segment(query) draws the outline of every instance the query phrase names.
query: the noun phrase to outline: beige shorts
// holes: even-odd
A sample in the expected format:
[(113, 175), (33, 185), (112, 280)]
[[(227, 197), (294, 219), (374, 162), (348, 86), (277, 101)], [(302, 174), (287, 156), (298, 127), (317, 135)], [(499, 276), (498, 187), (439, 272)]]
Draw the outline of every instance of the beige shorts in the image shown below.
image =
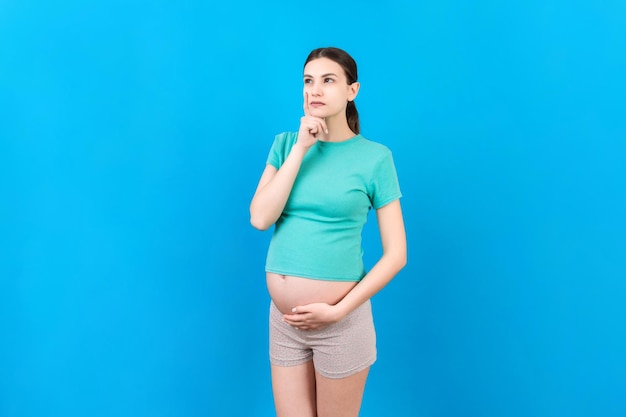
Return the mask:
[(270, 306), (270, 360), (273, 365), (286, 367), (299, 365), (312, 360), (315, 368), (322, 376), (335, 379), (348, 377), (361, 371), (372, 365), (376, 359), (376, 337), (370, 301), (368, 300), (352, 312), (341, 321), (316, 330), (299, 330), (282, 321), (283, 315), (272, 302)]

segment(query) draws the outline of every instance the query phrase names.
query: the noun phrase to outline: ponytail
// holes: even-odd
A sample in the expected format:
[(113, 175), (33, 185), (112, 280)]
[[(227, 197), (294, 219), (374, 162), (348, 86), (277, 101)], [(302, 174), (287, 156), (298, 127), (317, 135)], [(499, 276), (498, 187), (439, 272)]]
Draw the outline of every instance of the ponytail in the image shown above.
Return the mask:
[(354, 101), (348, 101), (346, 109), (346, 116), (348, 125), (351, 130), (356, 134), (360, 134), (360, 125), (358, 112)]

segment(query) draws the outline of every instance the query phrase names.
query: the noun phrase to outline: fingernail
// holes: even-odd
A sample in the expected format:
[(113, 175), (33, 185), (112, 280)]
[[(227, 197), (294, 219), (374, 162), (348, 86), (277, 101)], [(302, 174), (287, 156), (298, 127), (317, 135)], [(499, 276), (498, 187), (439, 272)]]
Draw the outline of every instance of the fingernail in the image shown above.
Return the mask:
[(292, 311), (294, 314), (296, 312), (296, 308), (292, 308), (291, 312)]
[(329, 133), (328, 129), (326, 129), (325, 132), (327, 135)]

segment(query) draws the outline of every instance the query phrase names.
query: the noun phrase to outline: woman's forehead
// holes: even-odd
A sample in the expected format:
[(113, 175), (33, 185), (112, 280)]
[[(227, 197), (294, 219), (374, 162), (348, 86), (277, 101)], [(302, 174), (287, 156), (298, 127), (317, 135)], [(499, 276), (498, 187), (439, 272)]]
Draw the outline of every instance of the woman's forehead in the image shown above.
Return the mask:
[(344, 72), (342, 67), (337, 63), (327, 58), (317, 58), (307, 63), (304, 69), (304, 76), (320, 76), (324, 75), (333, 74), (337, 76), (344, 76)]

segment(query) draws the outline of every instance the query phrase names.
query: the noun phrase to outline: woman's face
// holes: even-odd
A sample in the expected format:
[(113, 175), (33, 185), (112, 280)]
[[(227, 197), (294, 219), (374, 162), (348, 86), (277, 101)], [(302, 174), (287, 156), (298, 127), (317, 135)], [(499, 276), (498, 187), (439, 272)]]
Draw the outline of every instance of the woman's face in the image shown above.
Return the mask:
[(358, 82), (348, 85), (345, 73), (342, 67), (335, 62), (327, 58), (318, 58), (307, 63), (304, 69), (304, 84), (303, 93), (311, 116), (323, 118), (327, 118), (342, 114), (345, 118), (345, 111), (348, 101), (353, 101), (358, 92), (359, 86)]

